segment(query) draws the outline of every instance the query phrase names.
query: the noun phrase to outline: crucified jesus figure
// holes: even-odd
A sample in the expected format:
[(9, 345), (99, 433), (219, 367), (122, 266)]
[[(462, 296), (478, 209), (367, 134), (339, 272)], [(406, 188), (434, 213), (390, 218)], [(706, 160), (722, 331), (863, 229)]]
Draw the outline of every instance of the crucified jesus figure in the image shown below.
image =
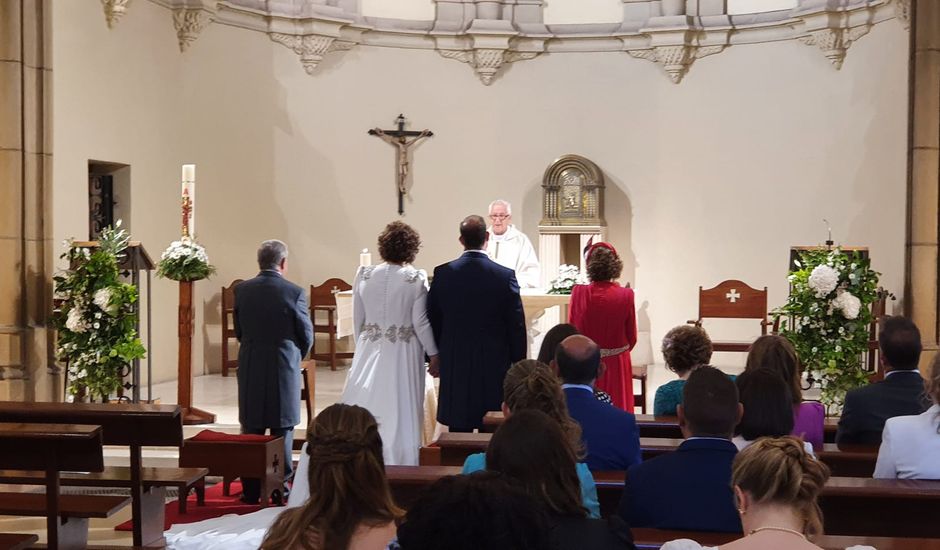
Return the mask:
[(383, 130), (375, 127), (367, 132), (371, 135), (379, 137), (384, 141), (395, 146), (398, 151), (398, 169), (397, 182), (399, 198), (398, 209), (399, 214), (403, 214), (403, 198), (406, 193), (406, 181), (409, 169), (409, 148), (423, 139), (435, 135), (430, 130), (414, 131), (404, 131), (405, 118), (400, 114), (397, 120), (398, 126), (397, 130)]

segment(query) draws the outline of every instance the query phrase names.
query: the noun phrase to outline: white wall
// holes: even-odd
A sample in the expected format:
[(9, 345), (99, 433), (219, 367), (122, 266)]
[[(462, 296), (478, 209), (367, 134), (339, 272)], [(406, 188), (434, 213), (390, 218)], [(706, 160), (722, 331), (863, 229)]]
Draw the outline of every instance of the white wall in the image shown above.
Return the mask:
[[(771, 290), (771, 305), (781, 305), (787, 292), (785, 268), (789, 246), (820, 243), (826, 238), (822, 218), (832, 221), (835, 239), (848, 245), (867, 245), (888, 289), (902, 291), (905, 228), (906, 34), (894, 20), (879, 25), (852, 47), (841, 71), (835, 71), (819, 51), (794, 41), (740, 46), (698, 61), (680, 85), (673, 85), (657, 65), (619, 53), (552, 54), (512, 65), (491, 87), (483, 87), (467, 66), (431, 51), (362, 47), (326, 60), (312, 77), (304, 73), (295, 54), (259, 33), (212, 24), (184, 55), (178, 52), (168, 13), (150, 2), (136, 2), (114, 30), (107, 31), (99, 8), (76, 2), (55, 3), (55, 235), (59, 239), (84, 233), (87, 159), (114, 160), (132, 165), (134, 234), (156, 255), (178, 234), (179, 165), (197, 163), (198, 231), (220, 273), (211, 281), (198, 283), (197, 356), (218, 370), (218, 288), (235, 278), (253, 275), (255, 244), (266, 238), (283, 238), (291, 247), (291, 279), (305, 286), (336, 275), (351, 280), (361, 247), (375, 248), (375, 237), (385, 223), (395, 219), (394, 149), (365, 133), (373, 126), (390, 127), (399, 111), (436, 134), (416, 151), (412, 167), (415, 185), (403, 218), (421, 233), (425, 243), (416, 264), (428, 269), (457, 255), (456, 224), (465, 214), (478, 213), (497, 195), (514, 202), (515, 222), (536, 241), (542, 171), (555, 157), (574, 152), (592, 159), (608, 174), (607, 216), (612, 243), (627, 256), (626, 276), (644, 300), (640, 316), (650, 324), (655, 348), (666, 330), (695, 316), (697, 287), (736, 277)], [(155, 343), (159, 379), (175, 376), (175, 285), (162, 280), (156, 284)]]
[(417, 20), (433, 20), (436, 12), (433, 0), (360, 0), (360, 8), (362, 15), (372, 17), (395, 18)]

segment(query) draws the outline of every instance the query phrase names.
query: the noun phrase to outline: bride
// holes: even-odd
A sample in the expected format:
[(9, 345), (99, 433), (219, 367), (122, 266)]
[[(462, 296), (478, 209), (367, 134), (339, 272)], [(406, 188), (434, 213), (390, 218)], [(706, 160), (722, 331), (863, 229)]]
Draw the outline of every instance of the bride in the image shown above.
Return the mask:
[[(717, 550), (819, 550), (820, 547), (810, 542), (806, 536), (822, 533), (822, 515), (816, 500), (829, 476), (828, 468), (807, 453), (801, 440), (789, 436), (780, 438), (761, 438), (740, 452), (735, 459), (732, 472), (732, 484), (745, 536), (721, 547)], [(704, 550), (698, 543), (684, 538), (664, 544), (661, 550)]]
[(365, 407), (376, 417), (384, 445), (384, 462), (389, 465), (417, 465), (419, 449), (422, 443), (425, 392), (428, 376), (424, 366), (424, 354), (428, 353), (432, 369), (438, 363), (437, 349), (426, 312), (427, 274), (411, 266), (420, 246), (420, 238), (416, 231), (405, 223), (396, 221), (388, 224), (378, 238), (378, 248), (384, 264), (359, 268), (353, 287), (355, 353), (340, 402)]

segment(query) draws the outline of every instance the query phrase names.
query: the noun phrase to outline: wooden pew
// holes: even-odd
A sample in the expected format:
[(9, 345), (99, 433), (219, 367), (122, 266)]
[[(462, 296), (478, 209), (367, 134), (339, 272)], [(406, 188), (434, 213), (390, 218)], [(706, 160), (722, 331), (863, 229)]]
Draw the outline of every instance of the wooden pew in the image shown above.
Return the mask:
[[(833, 476), (856, 477), (872, 477), (879, 448), (866, 446), (837, 446), (833, 444), (825, 444), (824, 449), (816, 454), (819, 459), (830, 467)], [(440, 448), (439, 455), (439, 462), (434, 462), (435, 451), (422, 450), (420, 456), (421, 464), (452, 466), (461, 466), (468, 455), (485, 451), (492, 434), (486, 433), (454, 433), (444, 432), (433, 445)], [(682, 443), (683, 439), (673, 439), (640, 437), (640, 443), (643, 461), (674, 450)]]
[[(940, 538), (940, 522), (935, 521), (940, 508), (940, 481), (890, 480), (832, 477), (824, 487), (820, 501), (827, 535), (862, 536)], [(424, 488), (443, 476), (460, 474), (461, 468), (454, 466), (386, 466), (386, 473), (396, 501), (405, 508), (414, 502)], [(602, 514), (606, 516), (616, 513), (623, 489), (625, 472), (593, 472)], [(921, 548), (916, 546), (901, 546), (900, 548)]]
[[(641, 438), (642, 437), (678, 439), (683, 438), (676, 416), (656, 416), (644, 414), (637, 414), (636, 419)], [(481, 431), (492, 433), (505, 421), (502, 411), (490, 411), (484, 416), (483, 423), (484, 427)], [(835, 418), (825, 418), (824, 423), (824, 442), (829, 443), (834, 443), (839, 419)]]
[(49, 548), (84, 548), (87, 543), (89, 517), (108, 517), (128, 503), (128, 498), (112, 496), (98, 496), (60, 495), (59, 475), (62, 470), (100, 471), (104, 469), (102, 449), (103, 433), (100, 426), (44, 423), (39, 424), (21, 423), (0, 423), (0, 468), (43, 467), (46, 494), (12, 492), (0, 494), (0, 514), (20, 516), (45, 516)]
[(4, 533), (0, 533), (0, 550), (20, 550), (32, 547), (33, 544), (38, 540), (38, 536), (33, 534)]
[[(104, 444), (130, 447), (130, 486), (132, 501), (132, 515), (134, 520), (133, 537), (134, 546), (163, 544), (163, 535), (165, 504), (165, 487), (153, 484), (145, 492), (142, 474), (141, 452), (143, 445), (180, 447), (183, 441), (182, 418), (179, 405), (124, 404), (42, 403), (0, 402), (0, 419), (10, 422), (49, 423), (78, 423), (101, 426)], [(30, 465), (6, 466), (7, 469), (28, 469)], [(89, 472), (89, 468), (70, 468)]]
[[(812, 542), (827, 550), (841, 550), (856, 545), (871, 546), (881, 550), (940, 550), (940, 540), (936, 539), (912, 538), (900, 538), (861, 536), (822, 535), (811, 538)], [(720, 546), (738, 538), (742, 535), (718, 533), (673, 531), (653, 529), (638, 528), (632, 530), (635, 544), (638, 550), (657, 550), (666, 542), (682, 538), (694, 540), (705, 546)]]

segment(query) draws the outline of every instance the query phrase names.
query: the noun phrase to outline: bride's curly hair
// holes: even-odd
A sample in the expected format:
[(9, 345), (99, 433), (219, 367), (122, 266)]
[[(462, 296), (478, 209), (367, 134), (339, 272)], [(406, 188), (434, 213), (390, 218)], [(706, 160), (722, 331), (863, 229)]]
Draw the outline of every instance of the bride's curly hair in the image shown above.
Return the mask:
[(370, 412), (362, 407), (343, 404), (335, 404), (322, 411), (308, 427), (309, 480), (310, 498), (303, 506), (285, 511), (279, 516), (262, 543), (261, 550), (346, 550), (353, 534), (360, 525), (376, 527), (400, 519), (403, 513), (394, 503), (385, 474), (381, 440), (376, 420)]
[(584, 458), (584, 447), (581, 439), (582, 431), (580, 425), (570, 417), (560, 381), (548, 366), (536, 360), (526, 359), (517, 362), (509, 370), (504, 379), (503, 388), (504, 402), (511, 412), (532, 409), (545, 413), (560, 425), (578, 458)]

